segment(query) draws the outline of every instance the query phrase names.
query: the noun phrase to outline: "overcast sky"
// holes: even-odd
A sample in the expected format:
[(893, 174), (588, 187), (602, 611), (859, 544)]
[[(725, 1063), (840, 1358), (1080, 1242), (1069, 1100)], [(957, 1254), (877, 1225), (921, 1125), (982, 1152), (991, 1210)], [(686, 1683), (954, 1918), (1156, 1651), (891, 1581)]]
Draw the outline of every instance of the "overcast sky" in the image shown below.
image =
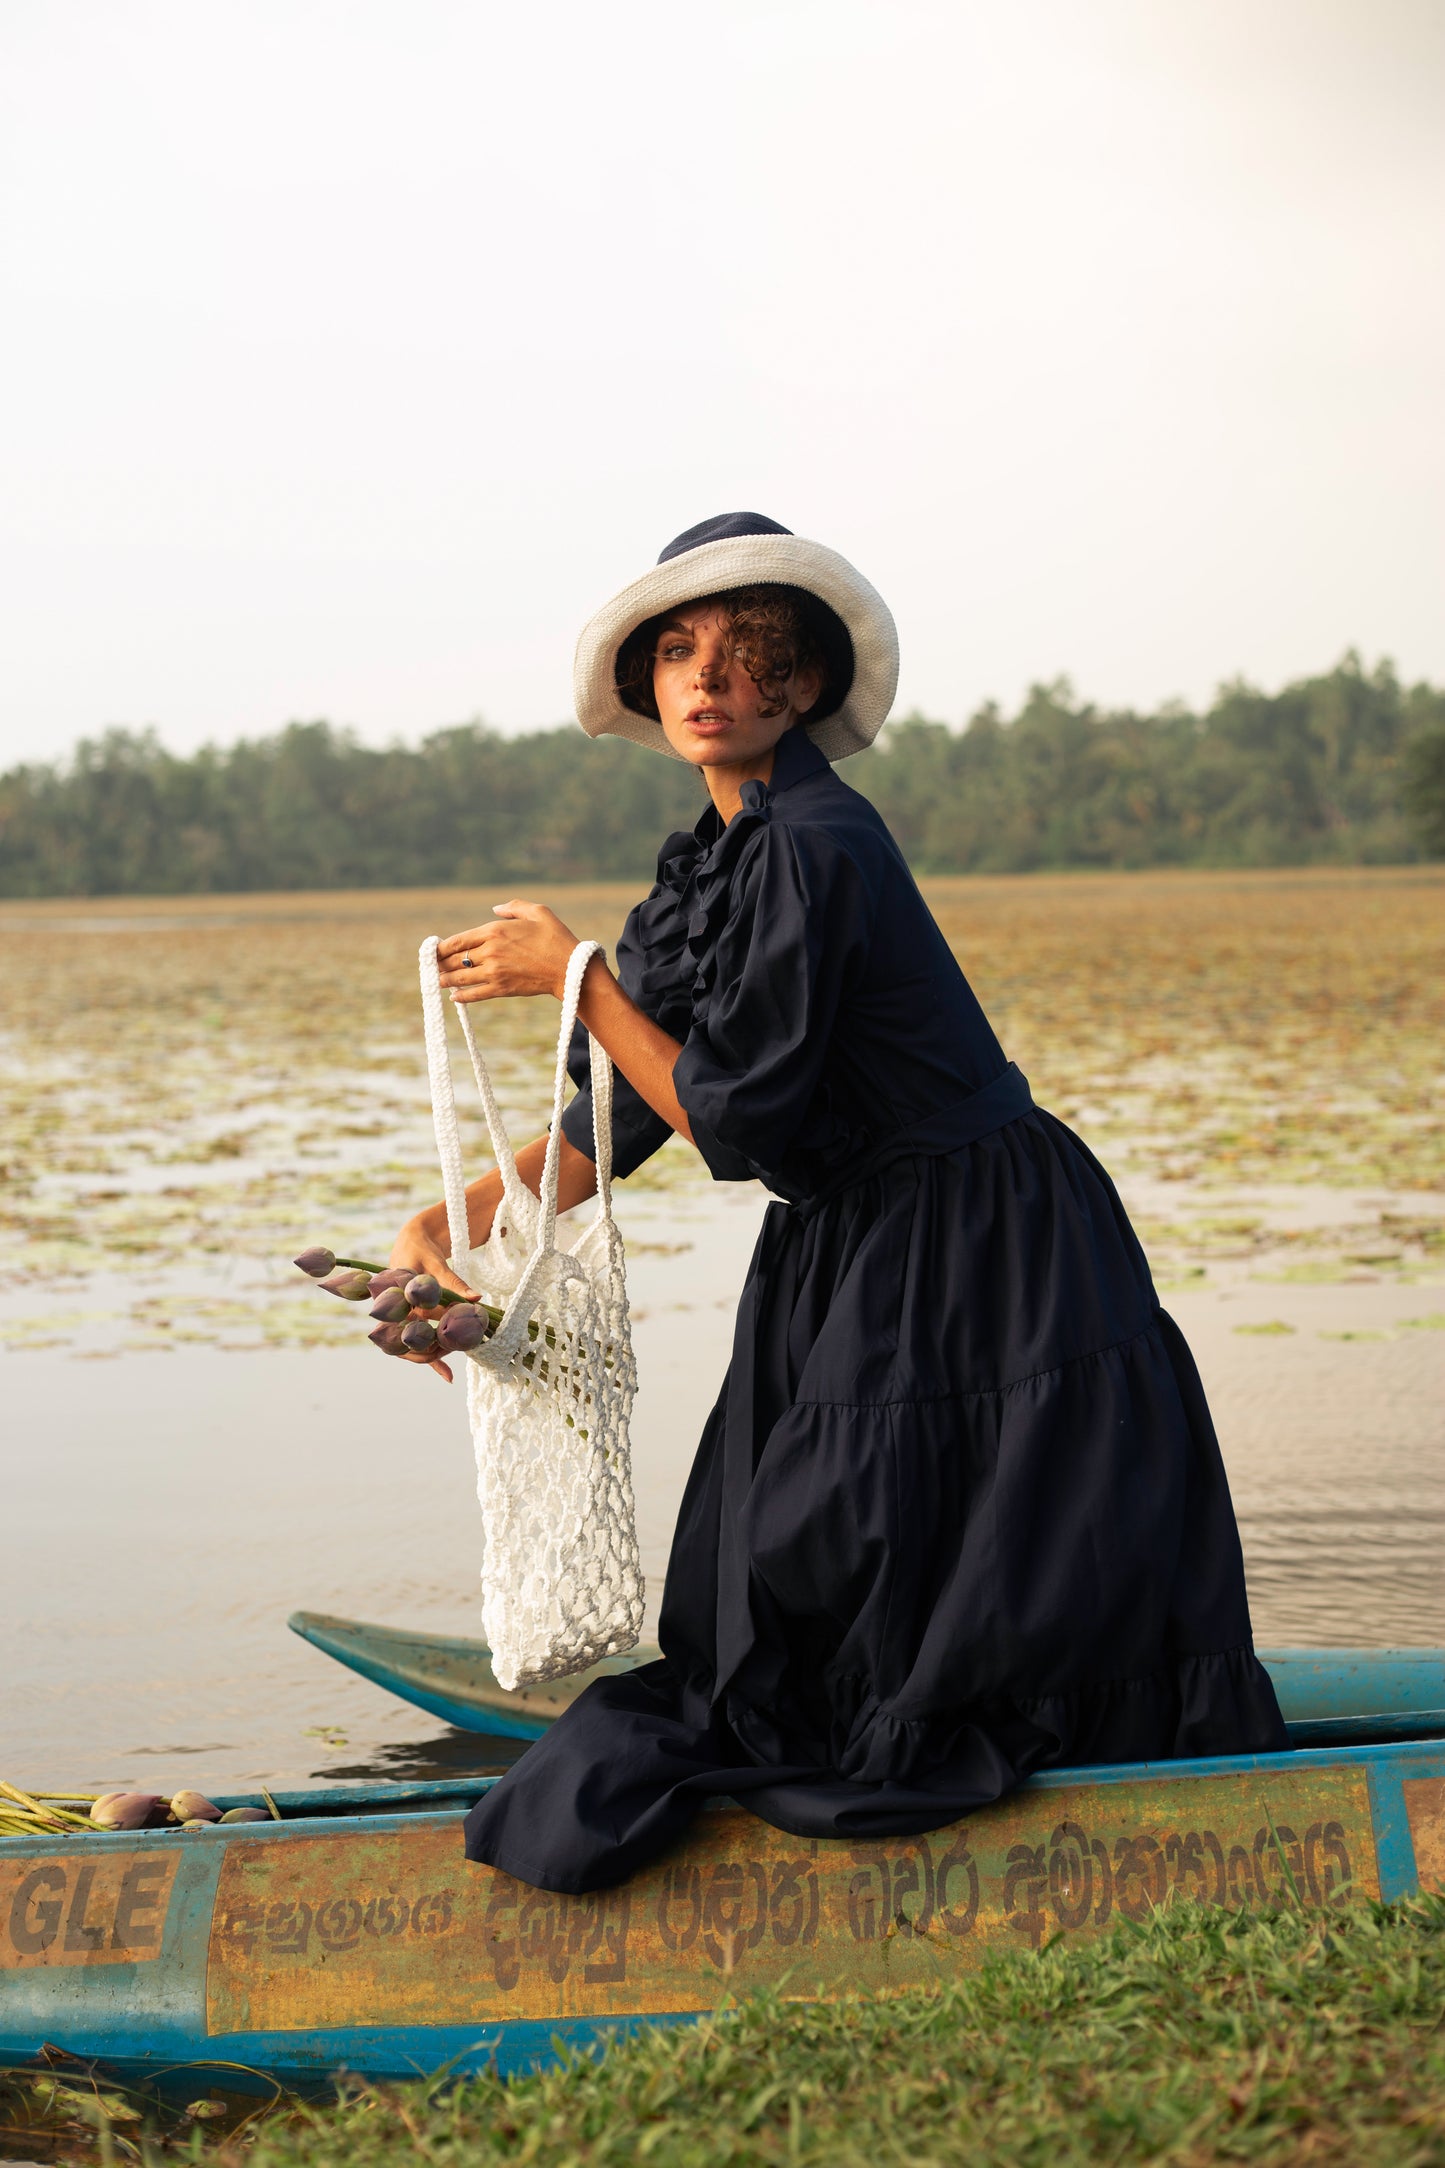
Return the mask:
[(752, 507), (841, 549), (882, 589), (900, 619), (900, 707), (953, 719), (1062, 671), (1099, 702), (1199, 701), (1235, 672), (1267, 684), (1330, 665), (1349, 644), (1444, 679), (1445, 7), (1440, 0), (785, 0), (550, 0), (4, 0), (0, 27), (0, 763), (55, 756), (108, 724), (152, 725), (177, 749), (324, 715), (380, 740), (481, 714), (510, 731), (569, 717), (571, 652), (582, 620), (682, 528), (715, 511)]

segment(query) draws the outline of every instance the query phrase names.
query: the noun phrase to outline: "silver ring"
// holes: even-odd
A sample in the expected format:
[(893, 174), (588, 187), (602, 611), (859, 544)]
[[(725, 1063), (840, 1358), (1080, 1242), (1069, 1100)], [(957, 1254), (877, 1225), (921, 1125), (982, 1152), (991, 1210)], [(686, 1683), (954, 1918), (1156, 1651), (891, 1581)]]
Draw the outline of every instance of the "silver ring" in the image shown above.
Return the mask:
[(464, 953), (461, 961), (463, 969), (469, 969), (474, 968), (472, 960), (469, 953)]

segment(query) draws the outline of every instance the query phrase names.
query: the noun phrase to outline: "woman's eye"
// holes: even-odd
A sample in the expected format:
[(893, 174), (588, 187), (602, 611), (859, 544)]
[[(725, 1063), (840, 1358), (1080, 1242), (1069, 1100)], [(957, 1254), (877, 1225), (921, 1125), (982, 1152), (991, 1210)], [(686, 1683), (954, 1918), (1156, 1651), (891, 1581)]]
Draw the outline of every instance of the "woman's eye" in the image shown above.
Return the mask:
[(660, 652), (661, 659), (666, 660), (683, 659), (690, 651), (684, 643), (667, 643)]

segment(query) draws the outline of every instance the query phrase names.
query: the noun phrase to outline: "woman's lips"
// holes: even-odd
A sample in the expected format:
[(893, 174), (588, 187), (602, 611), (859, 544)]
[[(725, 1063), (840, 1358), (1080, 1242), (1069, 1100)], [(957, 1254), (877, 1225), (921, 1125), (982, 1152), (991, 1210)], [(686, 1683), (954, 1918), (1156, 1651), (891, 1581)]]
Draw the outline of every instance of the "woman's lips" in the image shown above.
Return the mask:
[(733, 726), (732, 719), (720, 713), (708, 711), (700, 714), (690, 715), (686, 718), (687, 725), (696, 734), (704, 736), (717, 736), (729, 731)]

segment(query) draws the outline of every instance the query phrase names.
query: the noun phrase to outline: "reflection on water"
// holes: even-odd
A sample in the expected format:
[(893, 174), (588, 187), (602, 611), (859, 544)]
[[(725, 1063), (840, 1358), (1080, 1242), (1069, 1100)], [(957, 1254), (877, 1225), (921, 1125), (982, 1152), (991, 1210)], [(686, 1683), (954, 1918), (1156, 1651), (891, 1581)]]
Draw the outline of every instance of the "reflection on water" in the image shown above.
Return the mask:
[[(300, 1607), (448, 1633), (476, 1634), (479, 1524), (462, 1396), (362, 1348), (224, 1355), (200, 1349), (90, 1361), (56, 1350), (0, 1360), (7, 1421), (0, 1629), (8, 1656), (0, 1696), (0, 1776), (88, 1788), (405, 1779), (499, 1770), (521, 1745), (455, 1732), (362, 1681), (286, 1631), (285, 1616)], [(1263, 1643), (1445, 1643), (1439, 1542), (1445, 1521), (1445, 1332), (1423, 1328), (1442, 1300), (1419, 1282), (1281, 1286), (1224, 1278), (1167, 1297), (1197, 1353), (1217, 1417), (1244, 1535), (1257, 1637)], [(691, 1451), (727, 1362), (733, 1300), (746, 1268), (763, 1199), (745, 1190), (686, 1190), (625, 1200), (642, 1390), (634, 1432), (640, 1531), (654, 1610)]]
[(332, 1763), (317, 1774), (328, 1782), (356, 1784), (378, 1781), (409, 1782), (502, 1775), (526, 1750), (528, 1741), (470, 1733), (447, 1727), (437, 1737), (385, 1743), (354, 1763)]

